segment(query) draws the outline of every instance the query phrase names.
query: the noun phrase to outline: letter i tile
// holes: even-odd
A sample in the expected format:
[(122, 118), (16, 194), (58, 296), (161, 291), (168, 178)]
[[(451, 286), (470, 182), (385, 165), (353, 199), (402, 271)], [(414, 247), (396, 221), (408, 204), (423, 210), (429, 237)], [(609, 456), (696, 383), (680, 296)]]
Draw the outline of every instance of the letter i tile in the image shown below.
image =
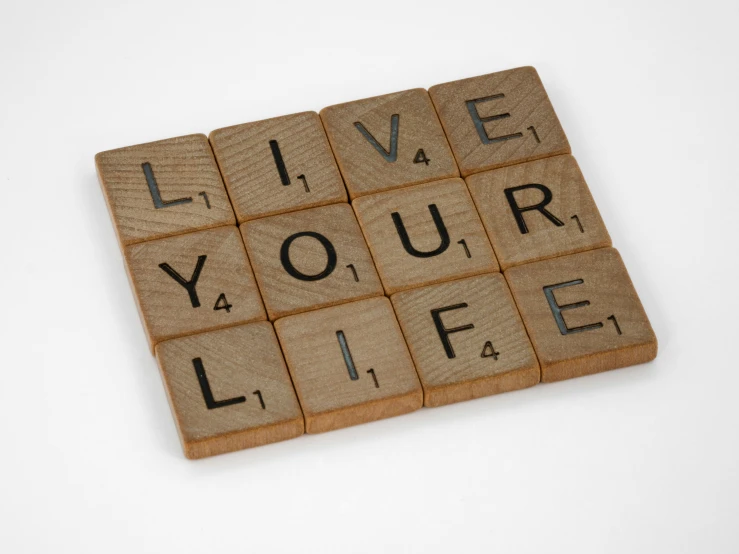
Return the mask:
[(156, 356), (185, 454), (189, 458), (199, 458), (256, 446), (297, 437), (304, 433), (304, 423), (301, 411), (272, 326), (269, 322), (258, 322), (166, 341), (156, 345)]
[(228, 226), (128, 246), (124, 251), (128, 272), (151, 347), (163, 340), (238, 324), (267, 319), (266, 315), (246, 253), (237, 228)]
[(307, 433), (316, 433), (403, 414), (419, 409), (423, 402), (422, 388), (390, 302), (386, 297), (380, 297), (340, 305), (287, 317), (276, 321), (275, 326), (305, 417)]
[(498, 272), (499, 266), (467, 188), (461, 179), (455, 178), (376, 194), (360, 198), (352, 203), (378, 269), (386, 293), (390, 294), (406, 289), (487, 272)]
[(392, 296), (392, 302), (418, 372), (424, 391), (424, 405), (433, 407), (532, 386), (539, 382), (539, 367), (535, 354), (504, 278), (501, 274), (487, 274), (397, 293)]
[(614, 248), (605, 248), (523, 265), (506, 270), (505, 274), (540, 363), (542, 382), (556, 381), (647, 362), (655, 358), (657, 353), (657, 340), (620, 256)]

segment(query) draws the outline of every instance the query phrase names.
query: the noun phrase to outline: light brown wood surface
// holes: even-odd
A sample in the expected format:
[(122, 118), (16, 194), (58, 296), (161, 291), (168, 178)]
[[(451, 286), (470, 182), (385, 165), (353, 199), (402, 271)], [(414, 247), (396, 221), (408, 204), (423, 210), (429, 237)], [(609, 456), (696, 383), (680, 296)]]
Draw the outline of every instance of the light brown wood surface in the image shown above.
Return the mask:
[[(571, 155), (563, 155), (494, 170), (466, 177), (466, 181), (502, 269), (538, 260), (610, 246), (611, 240), (576, 160)], [(540, 204), (540, 209), (526, 209)]]
[[(458, 170), (445, 136), (427, 92), (422, 89), (409, 90), (332, 106), (323, 109), (320, 114), (351, 198), (409, 185), (458, 176)], [(393, 116), (397, 116), (397, 142), (393, 149)], [(357, 128), (357, 122), (375, 140), (376, 146)]]
[[(536, 70), (532, 66), (514, 69), (437, 85), (430, 88), (429, 92), (437, 111), (462, 175), (467, 176), (478, 172), (559, 154), (570, 154), (570, 146)], [(479, 116), (482, 129), (477, 128), (472, 114)], [(471, 106), (467, 103), (476, 100)]]
[[(235, 217), (207, 138), (200, 133), (103, 152), (96, 155), (95, 160), (101, 185), (121, 246), (235, 223)], [(147, 164), (154, 185), (153, 193), (143, 164)]]
[[(275, 326), (305, 417), (306, 433), (316, 433), (403, 414), (421, 408), (423, 401), (422, 389), (389, 300), (385, 296), (336, 306), (280, 319)], [(350, 354), (356, 379), (352, 379), (339, 339), (338, 331), (343, 332), (343, 339)]]
[[(351, 207), (347, 204), (337, 204), (250, 221), (242, 224), (241, 230), (269, 316), (271, 320), (290, 314), (349, 301), (383, 294), (383, 289), (360, 229)], [(289, 273), (281, 256), (286, 240), (289, 245), (288, 250), (289, 261), (294, 270), (315, 280), (297, 278)], [(291, 236), (306, 232), (319, 234), (321, 238), (303, 235), (290, 241)], [(328, 247), (321, 240), (327, 240), (335, 255), (333, 266)]]
[[(266, 315), (244, 247), (236, 227), (228, 226), (129, 246), (124, 250), (127, 269), (151, 347), (163, 340), (238, 324), (266, 319)], [(192, 282), (195, 276), (194, 291), (197, 298), (192, 298), (189, 290), (160, 265), (166, 264), (186, 282)], [(200, 264), (201, 270), (196, 276), (195, 271)]]
[[(410, 288), (486, 272), (498, 271), (499, 267), (467, 188), (461, 179), (456, 178), (363, 197), (354, 201), (353, 205), (387, 294)], [(410, 253), (401, 240), (402, 235), (395, 223), (392, 213), (397, 213), (410, 245)], [(439, 215), (449, 239), (445, 249), (444, 235), (434, 221), (434, 209)], [(429, 257), (418, 257), (425, 252)]]
[[(605, 248), (519, 266), (506, 270), (505, 274), (540, 363), (543, 382), (556, 381), (651, 361), (657, 355), (657, 340), (620, 256), (614, 248)], [(554, 309), (547, 298), (547, 289), (553, 297)], [(558, 325), (555, 313), (560, 310), (561, 319)], [(579, 303), (588, 303), (567, 308), (562, 307)], [(556, 285), (564, 285), (557, 288), (548, 289)]]
[[(242, 222), (260, 217), (339, 202), (346, 202), (348, 196), (320, 119), (316, 112), (304, 112), (215, 130), (210, 133), (210, 140), (238, 220)], [(280, 159), (284, 167), (283, 175), (277, 167)]]
[(424, 406), (434, 407), (533, 386), (539, 382), (540, 375), (538, 362), (505, 280), (501, 274), (486, 274), (397, 293), (392, 296), (392, 302), (424, 390)]
[(156, 354), (164, 384), (185, 454), (189, 458), (201, 458), (297, 437), (304, 433), (304, 420), (271, 323), (259, 322), (167, 341), (157, 344)]

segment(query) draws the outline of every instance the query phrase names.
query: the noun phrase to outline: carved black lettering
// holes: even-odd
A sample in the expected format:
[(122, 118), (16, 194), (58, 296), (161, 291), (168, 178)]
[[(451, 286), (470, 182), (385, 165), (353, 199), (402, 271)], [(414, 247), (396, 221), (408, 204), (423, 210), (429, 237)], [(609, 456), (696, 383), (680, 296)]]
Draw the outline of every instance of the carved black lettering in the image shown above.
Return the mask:
[(291, 184), (290, 178), (281, 153), (278, 142), (275, 140), (270, 140), (269, 143), (273, 156), (280, 178), (282, 185), (286, 186)]
[(336, 333), (342, 354), (351, 380), (358, 380), (359, 378), (344, 332), (342, 330), (338, 330)]
[(436, 249), (429, 251), (420, 251), (414, 248), (411, 242), (399, 212), (392, 212), (391, 216), (401, 241), (404, 248), (410, 255), (421, 258), (427, 258), (436, 256), (446, 251), (450, 244), (450, 239), (449, 235), (439, 211), (435, 204), (428, 205), (428, 207), (440, 238), (440, 244)]
[(559, 330), (562, 335), (566, 335), (602, 328), (604, 323), (599, 322), (572, 328), (568, 327), (562, 314), (563, 311), (589, 306), (591, 301), (583, 301), (570, 304), (559, 305), (554, 296), (554, 290), (561, 288), (583, 284), (583, 279), (574, 280), (553, 285), (544, 286), (543, 290)]
[(153, 202), (156, 209), (160, 209), (188, 203), (192, 202), (192, 198), (188, 197), (167, 201), (163, 200), (156, 180), (154, 176), (153, 171), (149, 162), (144, 162), (142, 167)]
[(460, 309), (468, 307), (468, 304), (462, 303), (445, 307), (431, 310), (431, 315), (443, 346), (446, 354), (449, 359), (452, 359), (456, 357), (453, 347), (449, 338), (450, 334), (467, 330), (474, 329), (474, 324), (467, 324), (459, 327), (447, 328), (446, 329), (441, 319), (441, 314), (448, 311)]
[(185, 279), (167, 263), (162, 263), (158, 266), (177, 282), (186, 289), (190, 299), (193, 308), (197, 308), (201, 305), (196, 290), (196, 285), (199, 278), (207, 257), (206, 255), (199, 255), (197, 261), (196, 266), (189, 281)]
[(484, 144), (488, 144), (500, 142), (523, 137), (523, 133), (516, 133), (494, 137), (489, 136), (484, 126), (486, 122), (494, 121), (504, 119), (510, 117), (510, 113), (504, 113), (486, 117), (481, 117), (477, 110), (477, 104), (504, 98), (506, 96), (502, 93), (467, 101), (466, 104), (471, 117), (481, 140)]
[(225, 407), (232, 405), (246, 402), (246, 397), (244, 396), (236, 397), (224, 400), (216, 401), (214, 398), (201, 358), (193, 358), (192, 361), (206, 405), (207, 409), (213, 409)]
[(377, 152), (381, 154), (386, 161), (392, 163), (397, 160), (398, 139), (399, 119), (399, 114), (393, 114), (391, 118), (390, 150), (386, 150), (364, 126), (361, 122), (357, 121), (354, 125), (367, 141), (375, 148)]
[[(304, 281), (315, 281), (323, 279), (332, 273), (336, 267), (337, 259), (337, 255), (333, 244), (324, 236), (319, 233), (310, 231), (294, 233), (284, 241), (281, 247), (280, 254), (281, 263), (288, 274), (297, 279)], [(290, 259), (289, 253), (291, 245), (296, 239), (304, 236), (313, 238), (319, 241), (326, 251), (327, 257), (327, 262), (325, 268), (319, 273), (312, 275), (303, 273), (294, 267)]]
[[(528, 234), (528, 229), (523, 214), (528, 211), (534, 210), (539, 212), (556, 226), (564, 226), (563, 222), (545, 208), (552, 200), (553, 196), (551, 190), (546, 186), (539, 184), (527, 184), (523, 185), (504, 189), (504, 192), (521, 234)], [(518, 191), (526, 190), (529, 189), (535, 189), (541, 191), (543, 195), (543, 200), (538, 203), (527, 206), (519, 206), (514, 195)]]

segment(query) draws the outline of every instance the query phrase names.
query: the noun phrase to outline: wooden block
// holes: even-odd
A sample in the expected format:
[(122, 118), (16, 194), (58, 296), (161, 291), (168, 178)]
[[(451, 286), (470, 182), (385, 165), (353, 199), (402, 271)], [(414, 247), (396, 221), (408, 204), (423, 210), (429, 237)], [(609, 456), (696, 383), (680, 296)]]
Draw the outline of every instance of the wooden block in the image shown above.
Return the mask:
[(99, 179), (121, 246), (235, 223), (235, 218), (215, 160), (205, 135), (196, 134), (97, 153), (95, 158)]
[(461, 179), (456, 178), (363, 197), (354, 201), (353, 205), (368, 243), (387, 294), (410, 288), (482, 273), (498, 271), (499, 267), (467, 188)]
[(503, 168), (471, 176), (466, 179), (470, 191), (500, 264), (503, 269), (529, 262), (604, 247), (611, 246), (611, 240), (576, 160), (569, 154)]
[(322, 110), (320, 115), (351, 198), (400, 187), (429, 181), (459, 176), (458, 170), (445, 136), (427, 92), (421, 88), (405, 91), (327, 107)]
[(356, 219), (349, 204), (336, 204), (247, 222), (240, 227), (270, 319), (344, 302), (383, 294), (382, 286)]
[(239, 222), (266, 216), (334, 203), (347, 201), (346, 191), (320, 119), (316, 112), (306, 112), (215, 130), (210, 135), (210, 140), (230, 197)]
[(243, 244), (236, 227), (228, 226), (129, 246), (124, 251), (128, 272), (151, 347), (163, 340), (238, 324), (267, 319), (266, 315)]
[(397, 293), (392, 296), (392, 302), (424, 389), (424, 405), (433, 407), (533, 386), (540, 381), (539, 367), (535, 354), (504, 278), (501, 274), (487, 274)]
[(304, 434), (304, 420), (272, 326), (269, 322), (258, 322), (166, 341), (156, 345), (156, 355), (170, 404), (185, 454), (188, 458), (195, 459), (290, 439)]
[(317, 433), (399, 415), (419, 409), (423, 402), (422, 389), (389, 300), (385, 296), (341, 305), (283, 318), (274, 324), (304, 413), (307, 433)]
[(605, 248), (523, 265), (506, 270), (505, 274), (540, 363), (542, 382), (556, 381), (646, 362), (654, 359), (657, 353), (657, 340), (620, 256), (614, 248)]
[(570, 154), (570, 146), (536, 70), (532, 66), (514, 69), (433, 86), (429, 92), (437, 111), (462, 175), (466, 176), (482, 171), (538, 159), (559, 154)]

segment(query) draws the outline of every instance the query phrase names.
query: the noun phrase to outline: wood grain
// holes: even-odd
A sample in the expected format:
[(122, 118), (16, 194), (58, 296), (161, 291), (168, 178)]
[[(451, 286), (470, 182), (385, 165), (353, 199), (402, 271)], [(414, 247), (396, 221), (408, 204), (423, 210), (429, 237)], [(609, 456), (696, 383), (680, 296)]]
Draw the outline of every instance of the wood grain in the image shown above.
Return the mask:
[[(406, 413), (421, 408), (423, 400), (422, 389), (389, 300), (381, 297), (336, 306), (280, 319), (275, 326), (305, 417), (306, 433), (318, 433)], [(352, 361), (356, 378), (353, 379), (339, 341), (338, 331), (341, 331)]]
[(189, 458), (195, 459), (290, 439), (304, 434), (304, 420), (272, 326), (269, 322), (258, 322), (162, 342), (156, 346), (156, 355), (167, 394), (185, 454)]
[[(651, 361), (657, 355), (657, 340), (620, 256), (614, 248), (605, 248), (519, 266), (506, 270), (505, 274), (540, 363), (543, 382), (556, 381)], [(552, 297), (552, 306), (547, 298), (548, 290)], [(556, 314), (557, 310), (561, 310), (559, 323)]]
[[(320, 119), (316, 112), (305, 112), (214, 130), (210, 135), (210, 140), (236, 214), (239, 222), (271, 215), (339, 202), (346, 202), (348, 196)], [(283, 168), (277, 164), (281, 161)]]
[[(467, 188), (461, 179), (456, 178), (363, 197), (354, 201), (353, 206), (374, 259), (387, 295), (410, 288), (486, 272), (498, 271), (499, 267)], [(435, 211), (442, 224), (437, 226), (434, 218)], [(402, 241), (403, 231), (407, 236), (408, 246)], [(402, 222), (402, 227), (398, 227), (397, 221)]]
[[(563, 155), (503, 168), (466, 177), (466, 181), (502, 269), (543, 259), (611, 246), (611, 240), (576, 160), (571, 155)], [(525, 209), (540, 204), (540, 209)]]
[[(244, 247), (236, 227), (229, 226), (128, 246), (124, 252), (128, 272), (150, 345), (172, 338), (238, 324), (266, 319), (266, 315)], [(188, 283), (195, 277), (194, 290), (196, 298), (192, 298), (187, 288), (172, 275), (172, 270)], [(195, 276), (196, 268), (201, 265), (200, 273)], [(167, 263), (168, 271), (161, 265)]]
[[(348, 204), (338, 204), (278, 215), (247, 222), (240, 227), (269, 316), (271, 320), (290, 314), (383, 294), (382, 286), (353, 211)], [(289, 265), (284, 262), (282, 252), (286, 248)], [(287, 270), (293, 267), (293, 275)]]
[[(466, 177), (474, 173), (560, 154), (570, 154), (570, 146), (536, 70), (532, 66), (514, 69), (432, 86), (429, 92), (437, 111), (462, 175)], [(480, 117), (477, 126), (473, 116)]]
[[(95, 159), (100, 182), (121, 246), (235, 223), (235, 218), (215, 160), (205, 135), (195, 134), (98, 153)], [(150, 171), (151, 186), (145, 171)]]
[[(351, 199), (364, 195), (423, 182), (459, 176), (455, 161), (427, 92), (422, 89), (415, 89), (331, 106), (323, 109), (320, 114)], [(393, 125), (397, 129), (395, 144), (393, 148)], [(375, 144), (359, 128), (358, 123), (373, 140)]]
[(397, 293), (392, 296), (392, 302), (424, 390), (424, 406), (434, 407), (533, 386), (540, 381), (539, 367), (535, 354), (504, 278), (501, 274), (487, 274)]

